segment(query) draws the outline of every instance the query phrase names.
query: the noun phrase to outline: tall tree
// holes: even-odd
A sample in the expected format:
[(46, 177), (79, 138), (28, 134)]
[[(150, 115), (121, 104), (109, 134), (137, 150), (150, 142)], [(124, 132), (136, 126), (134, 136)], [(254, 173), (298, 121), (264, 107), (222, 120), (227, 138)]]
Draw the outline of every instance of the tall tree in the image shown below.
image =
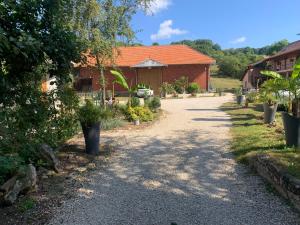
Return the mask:
[(74, 23), (74, 27), (79, 35), (85, 39), (90, 52), (96, 58), (96, 65), (100, 75), (100, 81), (102, 89), (102, 102), (104, 105), (105, 99), (106, 85), (105, 68), (109, 65), (113, 65), (115, 59), (118, 54), (117, 47), (126, 44), (130, 44), (134, 40), (135, 34), (130, 25), (133, 14), (141, 7), (147, 8), (151, 0), (85, 0), (86, 4), (81, 7), (81, 12), (76, 16), (84, 19), (78, 20)]

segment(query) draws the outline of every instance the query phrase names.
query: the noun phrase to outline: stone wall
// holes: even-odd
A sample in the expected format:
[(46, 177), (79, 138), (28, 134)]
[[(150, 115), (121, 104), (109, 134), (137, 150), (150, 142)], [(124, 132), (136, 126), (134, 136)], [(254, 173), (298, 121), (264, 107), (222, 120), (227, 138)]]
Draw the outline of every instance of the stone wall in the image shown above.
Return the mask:
[(265, 155), (260, 155), (249, 158), (249, 162), (250, 164), (258, 173), (260, 175), (273, 185), (276, 189), (282, 196), (290, 201), (295, 207), (297, 209), (300, 211), (300, 180), (290, 175), (286, 172), (284, 171), (277, 165), (271, 161), (269, 156)]

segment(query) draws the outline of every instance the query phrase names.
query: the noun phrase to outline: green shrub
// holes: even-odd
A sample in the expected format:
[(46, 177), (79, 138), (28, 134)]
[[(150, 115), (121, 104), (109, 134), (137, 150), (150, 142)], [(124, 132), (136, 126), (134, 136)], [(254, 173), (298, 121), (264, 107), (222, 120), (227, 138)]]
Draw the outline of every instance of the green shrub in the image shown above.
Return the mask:
[(235, 88), (234, 91), (236, 96), (240, 96), (244, 94), (243, 93), (242, 88)]
[(20, 211), (24, 213), (25, 212), (35, 207), (36, 203), (37, 203), (35, 199), (31, 198), (26, 198), (24, 199), (19, 203), (18, 208)]
[(174, 84), (174, 88), (177, 93), (182, 94), (184, 93), (188, 85), (188, 78), (184, 76), (180, 77), (179, 79), (175, 80)]
[(88, 100), (86, 100), (86, 104), (79, 109), (78, 114), (79, 120), (82, 124), (89, 125), (93, 124), (112, 117), (112, 113), (110, 110), (106, 110), (103, 108), (99, 106), (94, 105), (92, 101)]
[(155, 111), (161, 107), (161, 101), (159, 97), (155, 96), (156, 97), (150, 98), (150, 100), (151, 101), (147, 102), (147, 106), (153, 111)]
[(145, 122), (152, 121), (154, 117), (153, 113), (151, 111), (148, 107), (144, 107), (138, 106), (140, 107), (128, 107), (127, 111), (126, 116), (129, 121), (133, 121), (138, 119), (143, 122)]
[(19, 156), (15, 155), (10, 155), (12, 156), (0, 156), (0, 186), (8, 179), (17, 173), (18, 169), (24, 164), (24, 162)]
[(167, 82), (163, 82), (161, 88), (162, 95), (170, 94), (174, 93), (175, 90), (173, 85)]
[(247, 94), (246, 97), (246, 98), (249, 103), (253, 103), (257, 101), (258, 99), (258, 94), (255, 92), (251, 92)]
[(200, 88), (198, 84), (196, 83), (190, 83), (188, 87), (187, 88), (187, 93), (191, 94), (195, 94), (199, 92)]
[(136, 107), (140, 106), (140, 99), (137, 97), (132, 97), (131, 100), (131, 107)]

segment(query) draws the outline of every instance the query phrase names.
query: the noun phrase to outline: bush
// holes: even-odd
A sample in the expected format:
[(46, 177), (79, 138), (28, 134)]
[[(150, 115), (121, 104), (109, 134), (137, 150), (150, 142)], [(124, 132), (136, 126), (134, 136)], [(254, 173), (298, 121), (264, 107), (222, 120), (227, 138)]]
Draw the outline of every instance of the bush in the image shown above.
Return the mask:
[(188, 78), (184, 76), (180, 77), (179, 79), (175, 80), (174, 84), (174, 88), (177, 93), (182, 94), (184, 93), (188, 85)]
[(145, 122), (152, 121), (154, 117), (153, 113), (151, 111), (148, 107), (144, 107), (138, 106), (140, 107), (128, 107), (126, 115), (126, 118), (130, 121), (139, 120), (143, 122)]
[(140, 106), (140, 99), (137, 97), (132, 97), (131, 100), (131, 107), (136, 107)]
[(0, 156), (0, 186), (8, 179), (18, 172), (18, 170), (24, 162), (19, 156)]
[(200, 88), (198, 84), (196, 83), (190, 83), (188, 87), (187, 88), (187, 93), (191, 94), (195, 94), (199, 92)]
[(161, 88), (162, 95), (170, 94), (174, 93), (175, 89), (174, 91), (174, 87), (173, 85), (166, 82), (163, 82)]
[(247, 94), (246, 97), (246, 98), (249, 103), (253, 103), (257, 101), (258, 99), (258, 94), (255, 92), (251, 92)]
[(89, 125), (99, 122), (103, 119), (104, 120), (112, 117), (112, 113), (110, 110), (106, 110), (98, 106), (94, 105), (92, 101), (88, 100), (86, 100), (86, 104), (79, 109), (78, 114), (79, 119), (82, 124)]
[(244, 94), (243, 93), (242, 88), (235, 88), (234, 91), (236, 96), (240, 96)]
[(159, 97), (155, 96), (156, 97), (151, 98), (147, 101), (144, 103), (153, 111), (155, 111), (161, 107), (161, 102)]

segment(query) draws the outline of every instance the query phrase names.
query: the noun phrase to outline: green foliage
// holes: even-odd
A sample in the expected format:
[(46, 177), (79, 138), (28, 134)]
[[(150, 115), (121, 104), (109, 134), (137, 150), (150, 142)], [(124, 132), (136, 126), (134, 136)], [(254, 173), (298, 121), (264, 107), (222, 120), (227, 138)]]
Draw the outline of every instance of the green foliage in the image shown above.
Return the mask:
[(124, 75), (121, 73), (117, 71), (113, 70), (110, 71), (113, 76), (115, 76), (115, 80), (113, 82), (118, 84), (127, 90), (129, 90), (129, 86)]
[[(3, 167), (0, 173), (0, 179), (5, 179), (24, 163), (33, 162), (36, 166), (41, 163), (36, 153), (41, 143), (46, 143), (53, 147), (57, 147), (73, 135), (78, 129), (77, 111), (79, 102), (76, 94), (71, 87), (72, 78), (70, 75), (72, 71), (72, 62), (81, 62), (81, 53), (89, 49), (97, 55), (97, 64), (101, 66), (106, 62), (113, 61), (114, 49), (118, 44), (120, 37), (127, 37), (126, 41), (134, 37), (134, 33), (130, 27), (131, 17), (141, 5), (147, 6), (148, 0), (115, 1), (111, 0), (98, 1), (94, 0), (85, 1), (77, 0), (27, 0), (25, 1), (5, 1), (0, 3), (1, 20), (0, 27), (0, 157), (4, 160), (1, 164)], [(41, 87), (42, 81), (49, 77), (55, 79), (56, 89), (46, 92), (42, 92)], [(82, 122), (90, 122), (98, 120), (98, 115), (92, 115), (88, 109), (89, 114), (80, 114)], [(117, 75), (116, 82), (122, 83), (121, 77)], [(106, 113), (101, 112), (101, 118), (107, 117)], [(14, 164), (11, 158), (16, 158), (18, 163)], [(104, 89), (102, 97), (106, 94)]]
[(188, 78), (189, 77), (183, 76), (178, 79), (174, 81), (174, 88), (177, 93), (182, 94), (184, 93), (188, 85)]
[(150, 109), (148, 107), (144, 107), (138, 106), (140, 107), (128, 107), (127, 109), (126, 116), (129, 121), (133, 121), (140, 120), (140, 121), (145, 122), (152, 121), (154, 118), (154, 116)]
[[(280, 97), (280, 91), (287, 91), (289, 96), (288, 99), (287, 103), (289, 111), (289, 113), (292, 109), (292, 101), (300, 99), (300, 95), (299, 91), (300, 87), (300, 59), (298, 59), (295, 64), (293, 69), (292, 74), (289, 78), (285, 78), (278, 73), (273, 71), (262, 71), (261, 74), (265, 75), (271, 78), (272, 78), (263, 84), (263, 89), (264, 87), (265, 91), (270, 92), (277, 97)], [(295, 104), (295, 110), (293, 110), (293, 114), (298, 115), (299, 115), (298, 108)]]
[(174, 91), (174, 86), (171, 84), (167, 82), (163, 82), (161, 86), (161, 92), (164, 94), (170, 94), (174, 93), (175, 89)]
[(232, 103), (227, 103), (221, 107), (225, 111), (232, 117), (233, 127), (232, 125), (231, 132), (232, 136), (231, 147), (233, 153), (238, 161), (244, 162), (256, 155), (265, 155), (267, 160), (280, 167), (284, 171), (293, 176), (300, 178), (300, 153), (298, 149), (290, 148), (286, 148), (282, 121), (280, 113), (276, 113), (276, 126), (266, 126), (260, 118), (262, 113), (256, 105), (249, 104), (249, 108), (242, 108)]
[(187, 93), (192, 94), (198, 93), (200, 89), (199, 85), (196, 83), (190, 83), (187, 88), (186, 91), (187, 89)]
[(233, 91), (235, 91), (235, 95), (237, 96), (241, 96), (243, 94), (242, 89), (243, 88), (237, 88)]
[(249, 103), (253, 103), (257, 101), (258, 100), (258, 96), (257, 92), (250, 92), (246, 94), (246, 99), (248, 102)]
[(184, 44), (189, 46), (196, 50), (201, 52), (217, 60), (217, 65), (212, 67), (212, 74), (217, 74), (236, 78), (240, 79), (248, 65), (252, 63), (256, 62), (260, 60), (266, 55), (271, 55), (279, 51), (283, 48), (288, 45), (288, 40), (283, 40), (262, 48), (252, 48), (248, 47), (235, 49), (230, 49), (222, 50), (219, 44), (214, 43), (210, 40), (203, 40), (199, 39), (194, 41), (186, 40), (170, 43), (173, 44)]
[(21, 212), (25, 212), (33, 208), (34, 208), (34, 207), (36, 204), (36, 200), (32, 198), (25, 198), (27, 199), (23, 199), (18, 206), (18, 208)]
[(281, 81), (281, 76), (279, 77), (275, 76), (274, 79), (270, 79), (264, 82), (260, 89), (259, 94), (259, 100), (262, 102), (267, 103), (270, 105), (271, 105), (279, 101), (280, 99), (280, 90), (282, 90), (283, 86), (282, 87), (283, 83)]
[(133, 97), (128, 101), (131, 101), (131, 105), (132, 107), (136, 107), (140, 106), (140, 99), (137, 97)]
[(137, 84), (137, 85), (135, 89), (150, 89), (150, 86), (142, 83), (141, 83)]
[[(37, 165), (39, 160), (36, 152), (41, 143), (46, 143), (53, 147), (57, 147), (77, 131), (77, 124), (75, 112), (78, 105), (77, 96), (70, 86), (71, 61), (78, 63), (83, 46), (72, 29), (69, 22), (74, 15), (72, 2), (67, 0), (51, 1), (42, 1), (28, 0), (26, 1), (6, 1), (0, 4), (1, 19), (0, 30), (0, 134), (0, 158), (7, 160), (2, 162), (1, 177), (7, 178), (5, 174), (12, 175), (22, 164), (31, 162)], [(48, 77), (55, 78), (56, 89), (46, 92), (41, 91), (41, 82)]]
[(161, 106), (161, 102), (159, 97), (155, 96), (156, 97), (150, 98), (146, 101), (145, 102), (146, 105), (153, 111), (157, 111), (157, 108), (158, 110)]
[(87, 125), (91, 125), (103, 121), (101, 120), (105, 120), (111, 117), (112, 115), (111, 111), (98, 106), (94, 105), (92, 101), (88, 100), (86, 100), (86, 104), (79, 109), (78, 112), (79, 121), (83, 124)]
[(122, 127), (124, 125), (124, 121), (118, 118), (109, 118), (105, 120), (102, 120), (101, 123), (101, 128), (104, 130), (111, 130), (115, 128)]
[(0, 154), (0, 185), (2, 185), (6, 180), (14, 175), (18, 170), (23, 163), (24, 163), (22, 159), (17, 155), (5, 155), (1, 156)]
[(211, 84), (212, 88), (216, 89), (219, 88), (228, 90), (232, 90), (238, 88), (239, 88), (243, 85), (242, 84), (240, 80), (227, 77), (213, 77), (213, 75), (210, 79)]

